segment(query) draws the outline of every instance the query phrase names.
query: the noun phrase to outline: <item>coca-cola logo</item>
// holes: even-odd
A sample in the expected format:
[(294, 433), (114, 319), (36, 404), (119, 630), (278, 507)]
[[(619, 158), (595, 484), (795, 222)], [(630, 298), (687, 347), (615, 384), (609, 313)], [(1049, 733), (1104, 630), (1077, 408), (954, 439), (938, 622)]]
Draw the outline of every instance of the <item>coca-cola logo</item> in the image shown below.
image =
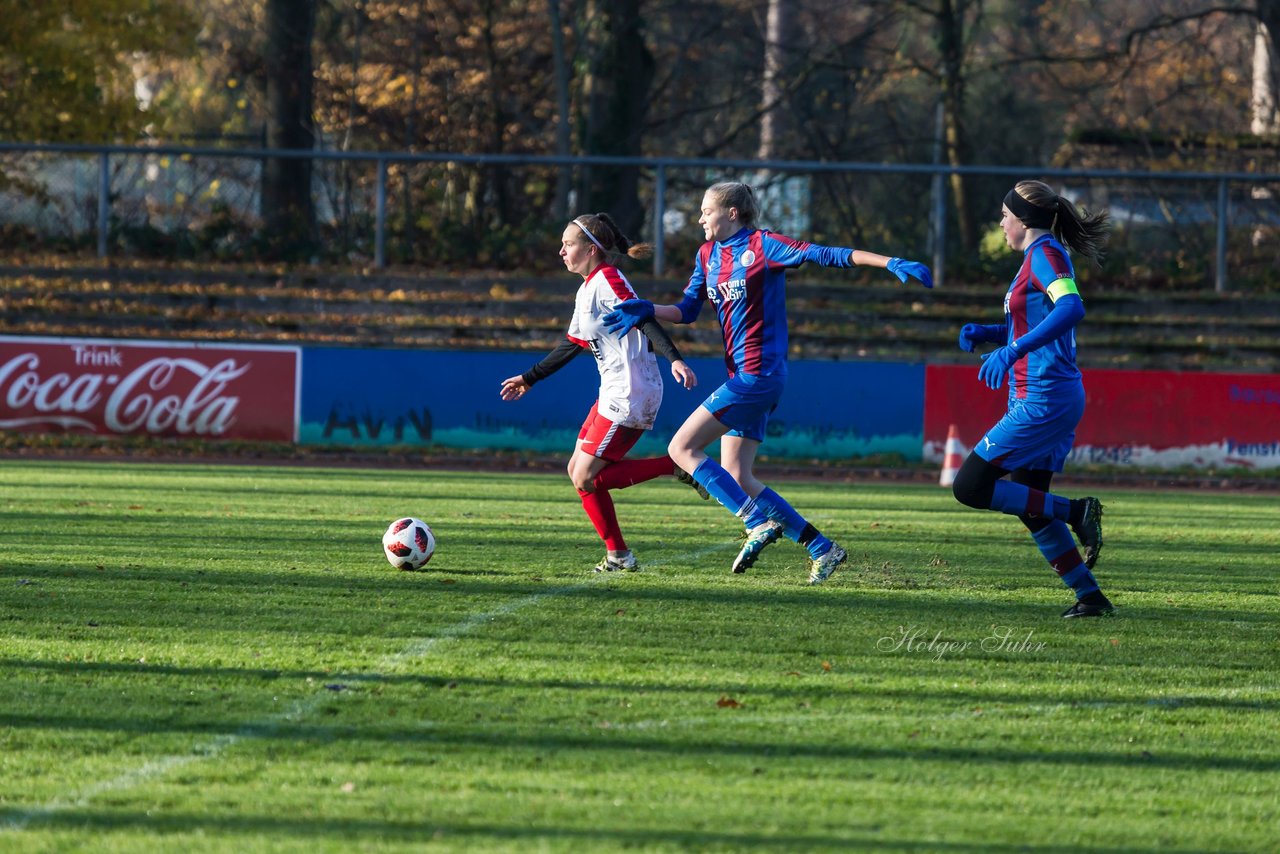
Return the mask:
[(0, 419), (0, 428), (51, 426), (92, 429), (98, 425), (86, 415), (101, 409), (101, 424), (114, 433), (144, 432), (219, 437), (235, 423), (240, 397), (228, 391), (228, 386), (247, 372), (253, 363), (226, 357), (209, 365), (195, 358), (163, 356), (153, 358), (127, 372), (92, 371), (93, 367), (124, 367), (117, 349), (88, 351), (89, 358), (76, 347), (76, 364), (87, 369), (75, 372), (55, 371), (42, 376), (40, 357), (34, 352), (20, 353), (0, 366), (0, 401), (9, 412), (34, 411), (31, 415)]

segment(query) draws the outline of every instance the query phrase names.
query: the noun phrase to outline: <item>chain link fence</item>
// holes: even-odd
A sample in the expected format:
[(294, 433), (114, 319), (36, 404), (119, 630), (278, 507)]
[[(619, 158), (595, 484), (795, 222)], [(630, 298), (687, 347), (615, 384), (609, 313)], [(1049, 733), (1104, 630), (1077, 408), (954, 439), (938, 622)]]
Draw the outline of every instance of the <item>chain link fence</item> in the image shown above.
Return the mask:
[[(424, 267), (437, 273), (479, 268), (533, 272), (559, 268), (555, 250), (562, 221), (580, 211), (576, 200), (590, 170), (639, 169), (639, 204), (645, 215), (633, 236), (655, 244), (654, 273), (683, 274), (702, 238), (697, 212), (704, 188), (719, 179), (745, 180), (759, 190), (765, 227), (827, 244), (856, 246), (930, 260), (941, 280), (1006, 278), (1011, 268), (998, 225), (1000, 200), (1013, 180), (1044, 178), (1081, 206), (1109, 210), (1116, 225), (1105, 268), (1092, 274), (1101, 286), (1266, 290), (1280, 287), (1280, 174), (1155, 172), (1014, 167), (636, 158), (387, 153), (283, 152), (256, 149), (0, 144), (0, 238), (9, 249), (90, 252), (102, 259), (140, 257), (200, 263), (247, 261), (263, 258), (262, 165), (270, 157), (310, 157), (315, 218), (314, 261)], [(973, 213), (970, 241), (962, 239), (950, 193), (950, 177), (962, 174)]]

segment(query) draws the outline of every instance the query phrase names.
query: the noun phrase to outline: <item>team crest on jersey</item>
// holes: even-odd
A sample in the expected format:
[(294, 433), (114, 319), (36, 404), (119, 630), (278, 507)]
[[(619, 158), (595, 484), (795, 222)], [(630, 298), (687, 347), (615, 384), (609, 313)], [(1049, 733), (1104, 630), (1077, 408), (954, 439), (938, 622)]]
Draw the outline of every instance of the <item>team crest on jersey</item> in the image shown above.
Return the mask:
[(753, 250), (748, 248), (739, 255), (739, 262), (744, 268), (749, 267), (756, 261), (756, 255)]

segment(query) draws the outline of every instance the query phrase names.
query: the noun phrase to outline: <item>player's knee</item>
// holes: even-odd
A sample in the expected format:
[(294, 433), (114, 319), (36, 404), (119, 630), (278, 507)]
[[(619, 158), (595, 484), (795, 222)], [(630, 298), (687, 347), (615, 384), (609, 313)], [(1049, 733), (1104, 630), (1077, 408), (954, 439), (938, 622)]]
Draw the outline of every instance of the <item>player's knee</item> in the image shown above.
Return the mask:
[(675, 464), (679, 466), (686, 471), (692, 472), (691, 464), (693, 457), (693, 451), (689, 449), (685, 443), (680, 441), (676, 436), (668, 443), (667, 452)]
[(973, 502), (972, 491), (970, 485), (962, 482), (958, 476), (952, 484), (953, 495), (958, 502), (967, 506), (974, 506)]
[(974, 465), (972, 455), (960, 468), (952, 485), (953, 494), (957, 501), (967, 506), (979, 509), (989, 509), (994, 487), (994, 481), (986, 475), (985, 466), (980, 463)]
[(572, 483), (579, 492), (588, 493), (595, 492), (594, 478), (591, 474), (589, 467), (583, 466), (578, 466), (571, 462), (567, 467), (567, 473)]

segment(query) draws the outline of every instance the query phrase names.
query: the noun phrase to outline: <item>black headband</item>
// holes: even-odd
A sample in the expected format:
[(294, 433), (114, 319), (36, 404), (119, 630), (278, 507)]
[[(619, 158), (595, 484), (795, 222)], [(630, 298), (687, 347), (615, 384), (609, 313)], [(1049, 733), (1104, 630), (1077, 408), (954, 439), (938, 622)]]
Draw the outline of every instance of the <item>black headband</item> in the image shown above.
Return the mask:
[(1056, 218), (1056, 210), (1051, 210), (1035, 205), (1017, 193), (1016, 189), (1011, 189), (1004, 198), (1004, 205), (1020, 220), (1029, 228), (1044, 229), (1051, 229)]

